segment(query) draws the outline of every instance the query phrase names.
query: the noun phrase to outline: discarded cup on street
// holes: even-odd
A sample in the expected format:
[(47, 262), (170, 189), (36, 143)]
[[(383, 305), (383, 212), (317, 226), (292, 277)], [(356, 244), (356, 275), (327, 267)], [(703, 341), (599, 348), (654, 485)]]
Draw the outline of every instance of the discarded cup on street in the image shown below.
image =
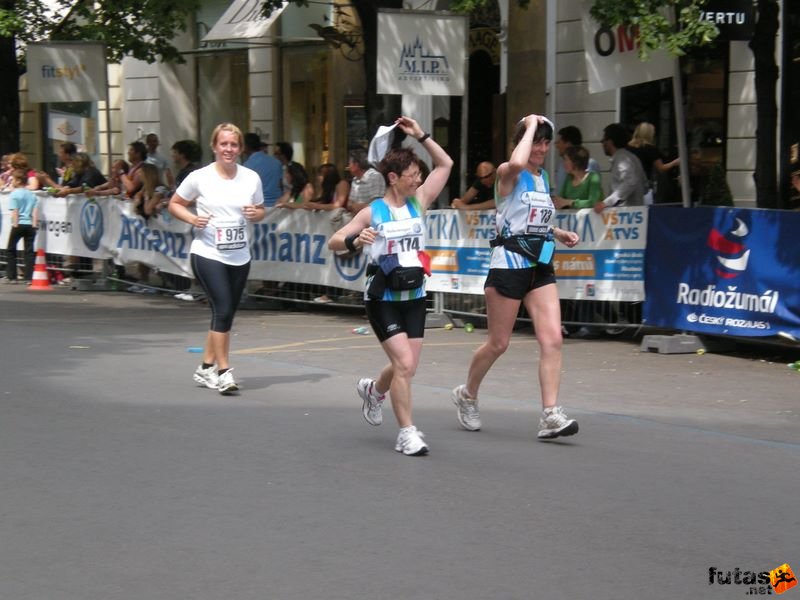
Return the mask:
[(203, 352), (203, 348), (201, 347), (188, 347), (187, 350), (187, 352), (194, 353), (201, 353)]
[(464, 326), (464, 331), (467, 333), (472, 333), (474, 330), (474, 325), (471, 323), (466, 323)]
[(368, 335), (370, 330), (366, 327), (362, 326), (363, 327), (359, 327), (352, 329), (352, 333), (362, 335)]
[(455, 326), (451, 323), (446, 323), (443, 328), (448, 331), (453, 329), (454, 327)]

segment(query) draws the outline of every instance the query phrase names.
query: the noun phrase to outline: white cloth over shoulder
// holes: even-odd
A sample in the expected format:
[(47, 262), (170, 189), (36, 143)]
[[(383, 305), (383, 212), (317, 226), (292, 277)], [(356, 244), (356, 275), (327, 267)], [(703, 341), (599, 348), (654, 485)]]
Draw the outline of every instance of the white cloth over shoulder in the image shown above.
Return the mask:
[(378, 131), (370, 142), (368, 153), (368, 159), (370, 163), (377, 164), (381, 161), (388, 151), (391, 145), (392, 135), (393, 130), (396, 128), (396, 124), (388, 126), (379, 126)]

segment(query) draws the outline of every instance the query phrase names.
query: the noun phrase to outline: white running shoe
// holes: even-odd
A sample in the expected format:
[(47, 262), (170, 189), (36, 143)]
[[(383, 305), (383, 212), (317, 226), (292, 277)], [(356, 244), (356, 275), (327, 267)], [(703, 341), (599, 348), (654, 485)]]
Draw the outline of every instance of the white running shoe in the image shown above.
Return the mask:
[(429, 449), (427, 445), (423, 440), (424, 434), (413, 425), (406, 428), (401, 428), (399, 432), (395, 448), (396, 451), (408, 456), (419, 456), (427, 454)]
[(457, 416), (459, 424), (465, 429), (469, 431), (476, 431), (480, 430), (482, 425), (478, 408), (477, 399), (470, 398), (467, 394), (466, 385), (462, 384), (453, 389), (451, 397), (457, 408)]
[(239, 390), (239, 387), (234, 380), (232, 373), (232, 368), (219, 375), (218, 376), (218, 383), (217, 388), (220, 394), (227, 395)]
[(579, 426), (577, 421), (569, 418), (560, 406), (556, 406), (542, 411), (539, 423), (538, 439), (543, 440), (552, 439), (563, 436), (571, 436), (579, 432)]
[(368, 378), (361, 378), (357, 384), (357, 392), (363, 401), (362, 408), (362, 415), (369, 425), (377, 426), (382, 424), (382, 404), (385, 399), (385, 394), (379, 395), (375, 388), (375, 381)]
[(218, 376), (214, 365), (211, 366), (204, 370), (200, 364), (196, 369), (193, 375), (193, 380), (200, 385), (212, 389), (218, 389)]

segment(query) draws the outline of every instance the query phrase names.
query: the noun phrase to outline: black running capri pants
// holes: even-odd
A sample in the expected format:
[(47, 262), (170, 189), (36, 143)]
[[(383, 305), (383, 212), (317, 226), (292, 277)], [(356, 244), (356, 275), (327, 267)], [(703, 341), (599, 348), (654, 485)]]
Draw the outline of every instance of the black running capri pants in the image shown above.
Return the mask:
[(230, 265), (190, 253), (190, 263), (196, 278), (207, 296), (212, 313), (210, 330), (215, 332), (226, 333), (231, 330), (234, 316), (247, 282), (250, 268), (250, 262), (240, 265)]

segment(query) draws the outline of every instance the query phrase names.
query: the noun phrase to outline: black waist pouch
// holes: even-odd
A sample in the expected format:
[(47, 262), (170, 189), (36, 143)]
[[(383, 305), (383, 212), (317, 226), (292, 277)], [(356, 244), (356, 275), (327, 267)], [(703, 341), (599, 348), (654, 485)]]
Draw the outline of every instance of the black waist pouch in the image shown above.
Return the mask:
[[(525, 256), (538, 263), (541, 262), (545, 264), (549, 263), (553, 253), (545, 253), (550, 255), (548, 257), (542, 256), (542, 251), (546, 242), (552, 243), (550, 236), (528, 235), (515, 235), (517, 236), (504, 237), (498, 236), (490, 241), (490, 246), (494, 247), (502, 245), (509, 251)], [(540, 255), (543, 258), (540, 262)]]
[(424, 270), (420, 267), (397, 267), (390, 272), (386, 279), (386, 287), (392, 290), (402, 291), (415, 289), (423, 286), (424, 276)]

